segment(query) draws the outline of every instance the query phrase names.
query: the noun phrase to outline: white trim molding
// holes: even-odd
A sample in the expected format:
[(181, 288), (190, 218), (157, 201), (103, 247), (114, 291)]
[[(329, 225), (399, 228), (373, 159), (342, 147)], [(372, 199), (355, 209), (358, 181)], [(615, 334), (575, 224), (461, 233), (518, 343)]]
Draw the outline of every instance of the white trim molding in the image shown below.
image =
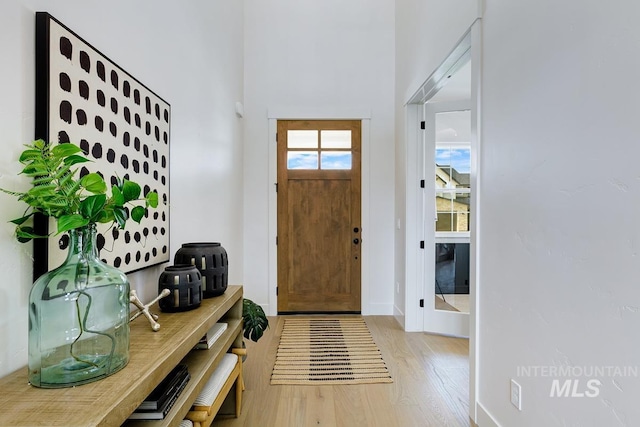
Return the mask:
[(356, 106), (352, 107), (338, 106), (304, 106), (300, 107), (282, 106), (274, 106), (267, 109), (267, 118), (270, 119), (282, 120), (315, 119), (321, 120), (325, 119), (354, 120), (360, 120), (371, 119), (371, 109), (366, 107)]
[(501, 427), (500, 425), (491, 415), (484, 407), (481, 403), (477, 402), (476, 404), (477, 416), (476, 424), (480, 427)]

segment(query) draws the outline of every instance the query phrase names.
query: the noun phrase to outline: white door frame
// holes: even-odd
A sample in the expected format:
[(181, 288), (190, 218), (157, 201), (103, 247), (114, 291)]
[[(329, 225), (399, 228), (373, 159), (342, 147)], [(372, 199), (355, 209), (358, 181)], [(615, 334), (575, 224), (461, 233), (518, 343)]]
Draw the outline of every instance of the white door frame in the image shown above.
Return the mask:
[(471, 58), (471, 143), (476, 149), (471, 151), (471, 184), (472, 190), (471, 201), (475, 214), (471, 216), (470, 225), (471, 233), (470, 254), (470, 301), (469, 324), (469, 414), (472, 420), (477, 421), (477, 391), (478, 381), (476, 368), (478, 364), (478, 335), (479, 327), (478, 316), (481, 309), (477, 302), (477, 294), (481, 284), (479, 279), (480, 267), (480, 256), (477, 249), (482, 236), (477, 226), (481, 213), (479, 208), (481, 181), (479, 171), (479, 164), (481, 149), (480, 107), (481, 87), (481, 20), (477, 18), (449, 55), (405, 104), (406, 131), (406, 182), (405, 255), (405, 278), (406, 282), (404, 323), (406, 331), (423, 331), (423, 313), (417, 302), (424, 297), (424, 287), (419, 277), (420, 261), (424, 255), (419, 247), (422, 210), (422, 190), (418, 184), (421, 179), (429, 179), (420, 175), (421, 170), (418, 155), (418, 147), (422, 140), (422, 132), (420, 128), (423, 104), (435, 94), (444, 84), (446, 77), (454, 72), (466, 61), (465, 57)]

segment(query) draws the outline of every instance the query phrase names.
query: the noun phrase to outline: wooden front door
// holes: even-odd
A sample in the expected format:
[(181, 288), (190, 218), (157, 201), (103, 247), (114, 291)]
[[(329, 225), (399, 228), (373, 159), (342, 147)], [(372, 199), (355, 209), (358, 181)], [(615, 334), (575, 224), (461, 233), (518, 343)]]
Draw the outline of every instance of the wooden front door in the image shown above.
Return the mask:
[(278, 221), (278, 313), (315, 312), (360, 312), (361, 308), (361, 130), (361, 121), (324, 120), (312, 121), (301, 121), (284, 120), (278, 122), (277, 130), (278, 152), (277, 166), (278, 174)]

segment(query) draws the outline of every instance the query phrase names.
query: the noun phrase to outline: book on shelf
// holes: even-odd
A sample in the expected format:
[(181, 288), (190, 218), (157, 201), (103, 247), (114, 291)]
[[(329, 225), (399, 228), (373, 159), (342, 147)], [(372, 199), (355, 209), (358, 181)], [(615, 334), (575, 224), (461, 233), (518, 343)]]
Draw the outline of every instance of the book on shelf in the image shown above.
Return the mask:
[(224, 332), (227, 328), (227, 323), (215, 323), (209, 330), (206, 335), (202, 337), (198, 343), (193, 349), (209, 349), (214, 343)]
[(163, 419), (169, 411), (181, 393), (184, 389), (190, 378), (186, 365), (182, 364), (176, 366), (166, 378), (162, 381), (133, 413), (128, 417), (131, 419)]

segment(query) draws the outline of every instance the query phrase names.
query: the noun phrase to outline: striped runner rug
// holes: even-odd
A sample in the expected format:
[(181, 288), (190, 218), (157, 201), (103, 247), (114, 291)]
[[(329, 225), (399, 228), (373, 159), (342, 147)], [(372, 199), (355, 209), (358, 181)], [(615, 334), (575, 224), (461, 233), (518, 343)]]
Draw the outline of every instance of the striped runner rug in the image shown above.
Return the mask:
[(392, 379), (379, 349), (373, 340), (365, 321), (361, 318), (285, 318), (271, 379), (271, 385), (292, 384), (348, 384), (391, 383)]

